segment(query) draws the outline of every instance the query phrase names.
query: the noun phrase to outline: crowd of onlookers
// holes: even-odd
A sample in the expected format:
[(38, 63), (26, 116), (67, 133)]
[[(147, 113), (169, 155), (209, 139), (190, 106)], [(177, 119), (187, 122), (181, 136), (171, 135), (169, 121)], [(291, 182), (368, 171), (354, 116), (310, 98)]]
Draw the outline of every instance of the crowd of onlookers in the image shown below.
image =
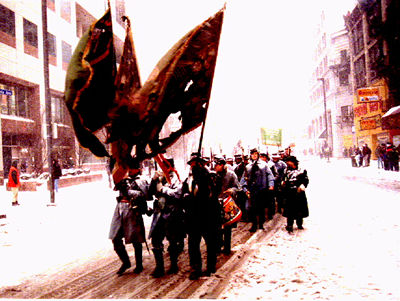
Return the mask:
[[(392, 171), (399, 171), (399, 163), (400, 145), (396, 147), (393, 143), (387, 142), (389, 143), (382, 143), (377, 146), (375, 150), (375, 154), (377, 158), (378, 169), (382, 169)], [(347, 149), (345, 148), (343, 152), (344, 157), (351, 157), (352, 167), (366, 167), (370, 166), (372, 151), (368, 145), (366, 143), (361, 147), (354, 146)]]

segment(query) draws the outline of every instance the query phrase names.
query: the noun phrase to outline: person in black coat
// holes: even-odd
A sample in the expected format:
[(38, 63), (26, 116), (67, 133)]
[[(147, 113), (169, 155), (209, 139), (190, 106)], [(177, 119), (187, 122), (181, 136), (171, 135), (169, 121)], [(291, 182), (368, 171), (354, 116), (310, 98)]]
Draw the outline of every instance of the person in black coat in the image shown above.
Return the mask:
[(303, 218), (308, 217), (309, 213), (308, 204), (305, 190), (308, 185), (309, 179), (306, 170), (299, 169), (299, 162), (295, 156), (290, 156), (286, 158), (287, 168), (282, 185), (284, 201), (283, 206), (284, 207), (283, 216), (287, 218), (287, 224), (286, 229), (289, 233), (293, 232), (293, 225), (295, 220), (298, 229), (303, 229)]
[(215, 176), (205, 166), (206, 161), (198, 154), (194, 153), (188, 163), (191, 167), (191, 171), (188, 177), (183, 183), (182, 194), (184, 199), (185, 215), (185, 219), (187, 228), (189, 257), (191, 269), (191, 273), (189, 277), (192, 280), (198, 279), (202, 274), (202, 259), (200, 247), (201, 239), (205, 239), (207, 254), (207, 266), (206, 275), (208, 276), (216, 272), (217, 249), (219, 230), (221, 227), (221, 207), (218, 201), (217, 194), (215, 190)]
[(58, 159), (52, 159), (52, 171), (53, 175), (54, 187), (55, 192), (58, 192), (59, 180), (62, 175), (62, 171), (60, 166), (57, 160)]

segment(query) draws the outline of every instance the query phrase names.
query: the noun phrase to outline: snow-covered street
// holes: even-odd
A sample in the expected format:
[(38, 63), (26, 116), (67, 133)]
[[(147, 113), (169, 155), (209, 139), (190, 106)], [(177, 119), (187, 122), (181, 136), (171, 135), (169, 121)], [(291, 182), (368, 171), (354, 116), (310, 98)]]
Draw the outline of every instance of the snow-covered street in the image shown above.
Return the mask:
[[(223, 275), (222, 268), (217, 276), (207, 277), (200, 281), (213, 282), (217, 277), (229, 279), (226, 288), (218, 295), (218, 299), (283, 300), (355, 300), (359, 299), (378, 300), (400, 300), (398, 281), (400, 277), (400, 223), (397, 216), (400, 211), (399, 192), (400, 174), (381, 170), (373, 166), (365, 168), (352, 168), (348, 160), (333, 160), (329, 163), (318, 159), (306, 160), (301, 159), (302, 166), (309, 171), (310, 184), (307, 190), (310, 212), (310, 217), (305, 219), (304, 230), (295, 230), (291, 235), (282, 227), (272, 236), (262, 236), (262, 240), (252, 239), (246, 247), (252, 250), (244, 263), (229, 275)], [(7, 217), (0, 228), (0, 263), (2, 268), (0, 287), (9, 287), (17, 289), (24, 279), (39, 280), (48, 275), (62, 273), (75, 267), (84, 266), (88, 260), (94, 261), (109, 257), (116, 259), (111, 242), (107, 239), (116, 193), (109, 188), (107, 180), (104, 176), (102, 181), (64, 188), (56, 195), (56, 206), (48, 206), (48, 192), (44, 190), (36, 192), (20, 192), (20, 206), (12, 208), (9, 201), (11, 193), (2, 190), (1, 194)], [(139, 280), (128, 274), (124, 281), (128, 284)], [(146, 229), (148, 229), (151, 218), (145, 216)], [(109, 285), (114, 285), (113, 276), (108, 276)], [(199, 286), (198, 295), (208, 295)], [(147, 265), (153, 260), (149, 254)], [(170, 283), (166, 276), (162, 283)]]
[[(400, 300), (399, 280), (400, 276), (400, 223), (398, 217), (400, 210), (399, 191), (386, 190), (358, 181), (350, 181), (341, 176), (350, 173), (361, 176), (373, 177), (378, 181), (382, 176), (399, 177), (398, 173), (379, 171), (372, 167), (356, 169), (346, 168), (346, 162), (323, 163), (319, 166), (318, 160), (302, 164), (309, 172), (310, 182), (308, 193), (310, 216), (304, 223), (305, 230), (296, 230), (290, 235), (283, 227), (270, 241), (258, 243), (257, 251), (248, 261), (232, 278), (229, 285), (219, 297), (223, 299), (242, 298), (254, 300), (356, 300), (360, 299), (377, 300)], [(339, 168), (340, 163), (343, 167)]]

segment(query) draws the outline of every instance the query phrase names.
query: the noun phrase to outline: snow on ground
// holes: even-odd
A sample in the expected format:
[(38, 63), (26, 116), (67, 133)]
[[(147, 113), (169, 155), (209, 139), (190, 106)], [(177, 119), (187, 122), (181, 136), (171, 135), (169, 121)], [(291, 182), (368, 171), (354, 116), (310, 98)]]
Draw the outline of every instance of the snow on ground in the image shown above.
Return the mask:
[[(258, 243), (257, 250), (233, 276), (228, 286), (218, 298), (225, 299), (270, 300), (358, 300), (362, 299), (375, 300), (400, 300), (400, 291), (398, 283), (400, 276), (400, 222), (398, 218), (400, 207), (398, 192), (383, 190), (373, 186), (351, 181), (346, 181), (339, 177), (335, 177), (336, 172), (330, 167), (315, 169), (311, 166), (309, 170), (310, 184), (308, 191), (310, 217), (305, 220), (305, 230), (295, 230), (294, 234), (288, 234), (283, 227), (271, 240)], [(348, 173), (361, 172), (359, 168), (357, 171), (347, 170)], [(393, 173), (389, 175), (398, 177), (398, 173)], [(365, 172), (371, 171), (366, 168)]]

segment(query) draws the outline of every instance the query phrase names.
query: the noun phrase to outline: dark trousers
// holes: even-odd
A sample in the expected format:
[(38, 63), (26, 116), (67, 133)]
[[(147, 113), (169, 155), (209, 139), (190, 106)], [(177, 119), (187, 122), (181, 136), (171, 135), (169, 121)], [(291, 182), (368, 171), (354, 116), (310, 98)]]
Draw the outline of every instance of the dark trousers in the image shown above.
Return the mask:
[(293, 227), (294, 223), (295, 220), (296, 222), (297, 227), (302, 227), (303, 223), (303, 218), (289, 218), (288, 216), (287, 221), (287, 226), (292, 227)]
[(197, 228), (191, 228), (188, 234), (188, 247), (190, 263), (191, 268), (196, 271), (202, 271), (202, 260), (200, 247), (201, 239), (204, 238), (206, 244), (207, 256), (207, 269), (211, 271), (215, 271), (216, 267), (217, 251), (217, 243), (218, 239), (217, 224), (214, 230), (201, 230)]
[[(123, 229), (121, 228), (118, 232), (116, 236), (112, 241), (114, 248), (115, 251), (120, 259), (124, 264), (128, 264), (128, 262), (130, 266), (130, 260), (124, 244), (123, 241)], [(135, 251), (135, 256), (136, 266), (141, 267), (142, 265), (142, 244), (140, 243), (132, 243), (133, 246)]]
[(260, 191), (258, 192), (251, 193), (251, 205), (249, 209), (249, 220), (252, 224), (252, 228), (257, 228), (257, 226), (261, 227), (264, 224), (265, 220), (265, 203), (264, 196), (265, 196), (263, 192)]
[(218, 252), (220, 251), (223, 246), (223, 252), (226, 253), (230, 253), (231, 249), (231, 243), (232, 229), (232, 225), (228, 225), (230, 226), (226, 226), (220, 230), (218, 244)]
[(164, 219), (160, 219), (157, 224), (151, 235), (151, 237), (152, 247), (156, 249), (163, 249), (164, 248), (163, 241), (166, 237), (169, 243), (168, 250), (169, 252), (178, 253), (178, 254), (182, 252), (184, 247), (184, 240), (183, 236), (179, 239), (178, 236), (170, 237), (172, 236), (167, 236), (167, 224), (165, 220)]

